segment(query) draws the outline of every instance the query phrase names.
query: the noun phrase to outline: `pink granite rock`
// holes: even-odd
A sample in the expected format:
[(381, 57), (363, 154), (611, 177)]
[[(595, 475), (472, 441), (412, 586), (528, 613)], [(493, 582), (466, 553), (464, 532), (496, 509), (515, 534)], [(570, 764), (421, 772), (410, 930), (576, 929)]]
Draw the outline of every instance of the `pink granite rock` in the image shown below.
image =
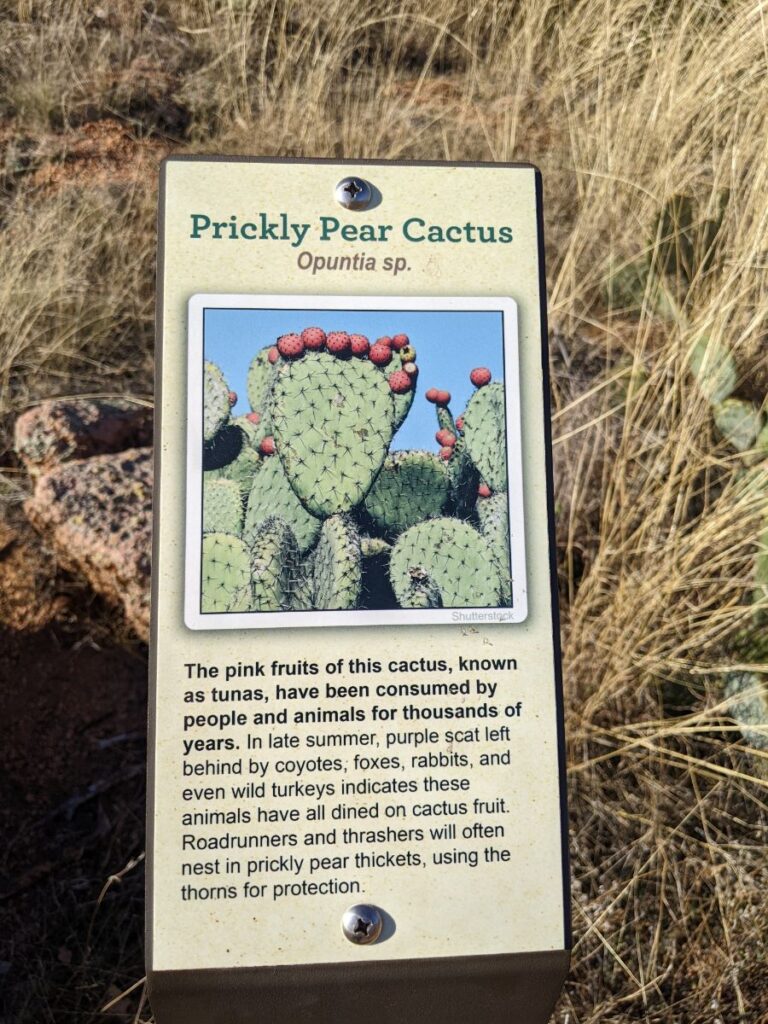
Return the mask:
[(151, 536), (152, 452), (150, 448), (134, 448), (115, 454), (99, 455), (83, 460), (65, 462), (38, 476), (32, 497), (26, 502), (25, 511), (30, 521), (41, 534), (63, 567), (83, 575), (94, 589), (110, 603), (124, 610), (127, 622), (143, 640), (149, 636), (149, 600)]
[(44, 472), (62, 462), (152, 444), (152, 409), (124, 399), (102, 400), (78, 399), (46, 401), (19, 416), (15, 425), (15, 448), (30, 473)]

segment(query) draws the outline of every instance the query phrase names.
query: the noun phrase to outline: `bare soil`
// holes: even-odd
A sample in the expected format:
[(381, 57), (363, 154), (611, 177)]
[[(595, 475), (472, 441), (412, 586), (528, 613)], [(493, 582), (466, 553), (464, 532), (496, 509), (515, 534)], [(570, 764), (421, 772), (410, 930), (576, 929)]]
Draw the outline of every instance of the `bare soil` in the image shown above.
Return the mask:
[[(0, 756), (0, 902), (0, 983), (5, 1002), (0, 1011), (1, 1024), (40, 1024), (105, 1020), (98, 1010), (142, 975), (144, 804), (146, 737), (146, 662), (144, 650), (99, 646), (92, 640), (51, 629), (34, 634), (0, 633), (0, 720), (6, 725)], [(139, 992), (115, 1005), (107, 1020), (134, 1020)]]

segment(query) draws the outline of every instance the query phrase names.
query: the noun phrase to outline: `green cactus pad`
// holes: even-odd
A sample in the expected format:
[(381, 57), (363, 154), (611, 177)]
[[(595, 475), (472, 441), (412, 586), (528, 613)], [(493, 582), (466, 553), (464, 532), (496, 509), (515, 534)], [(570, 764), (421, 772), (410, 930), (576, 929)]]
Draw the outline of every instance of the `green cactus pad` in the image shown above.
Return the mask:
[(228, 421), (230, 414), (229, 389), (222, 371), (213, 362), (205, 362), (204, 369), (203, 422), (203, 437), (205, 442), (210, 442)]
[(329, 517), (323, 524), (318, 544), (313, 557), (313, 602), (315, 608), (327, 610), (343, 610), (355, 608), (359, 598), (362, 580), (360, 538), (356, 527), (350, 517), (342, 514)]
[(391, 551), (391, 546), (388, 542), (381, 538), (365, 536), (361, 536), (360, 540), (361, 548), (361, 556), (364, 558), (375, 558), (381, 556), (388, 556)]
[(363, 504), (377, 526), (392, 533), (398, 533), (423, 520), (440, 515), (448, 498), (448, 474), (444, 462), (435, 455), (425, 451), (398, 451), (388, 456)]
[(394, 546), (390, 561), (390, 576), (400, 607), (494, 607), (498, 605), (502, 589), (502, 583), (489, 544), (476, 530), (466, 523), (454, 519), (440, 518), (420, 523), (403, 533)]
[(242, 612), (250, 610), (252, 598), (250, 560), (247, 548), (238, 537), (224, 533), (211, 533), (204, 536), (202, 542), (202, 560), (201, 609), (203, 613), (224, 612)]
[(729, 713), (739, 724), (745, 740), (755, 749), (768, 750), (768, 684), (763, 674), (746, 672), (731, 672), (725, 678), (725, 695), (729, 700)]
[(736, 363), (730, 350), (727, 346), (704, 335), (695, 344), (690, 355), (690, 364), (692, 372), (700, 389), (709, 402), (714, 404), (722, 402), (732, 394), (738, 383)]
[(447, 463), (447, 469), (449, 481), (452, 512), (458, 518), (465, 519), (470, 517), (474, 509), (478, 486), (480, 479), (478, 472), (468, 453), (464, 436), (460, 435), (454, 449), (453, 455)]
[(254, 479), (264, 462), (261, 456), (248, 445), (244, 445), (235, 459), (218, 469), (206, 471), (204, 478), (214, 480), (218, 479), (235, 481), (240, 489), (244, 505), (252, 487)]
[(209, 479), (205, 478), (203, 490), (203, 533), (225, 533), (240, 537), (242, 532), (244, 508), (241, 491), (237, 482), (225, 479)]
[(713, 413), (715, 424), (719, 432), (731, 446), (740, 452), (745, 452), (752, 448), (762, 428), (762, 417), (757, 407), (747, 401), (734, 398), (728, 398), (714, 406)]
[(254, 481), (248, 497), (243, 536), (247, 543), (251, 542), (254, 533), (263, 521), (271, 516), (277, 516), (290, 527), (300, 550), (304, 552), (313, 545), (321, 529), (322, 521), (307, 511), (296, 496), (286, 476), (280, 460), (274, 455), (262, 459), (262, 466)]
[(269, 401), (276, 365), (269, 362), (268, 354), (273, 346), (265, 346), (253, 357), (248, 371), (246, 388), (248, 400), (252, 411), (259, 412), (263, 416), (268, 411)]
[(407, 392), (401, 394), (391, 393), (395, 412), (394, 415), (393, 432), (398, 430), (407, 417), (414, 400), (416, 389), (416, 385), (414, 381), (413, 387)]
[(508, 606), (512, 602), (512, 582), (510, 572), (510, 537), (508, 507), (508, 499), (505, 491), (486, 498), (477, 498), (477, 513), (481, 532), (491, 548), (502, 584), (500, 605)]
[(325, 353), (309, 352), (300, 360), (279, 364), (272, 395), (272, 415), (277, 452), (292, 487), (304, 506), (315, 515), (326, 516), (352, 509), (364, 498), (383, 463), (394, 431), (395, 411), (392, 393), (384, 376), (371, 362), (355, 359), (346, 361)]
[(262, 521), (250, 536), (251, 574), (253, 599), (251, 608), (255, 611), (271, 611), (288, 610), (293, 607), (294, 597), (300, 583), (301, 568), (298, 548), (290, 527), (278, 517), (272, 516)]
[(464, 440), (471, 459), (482, 477), (494, 491), (504, 491), (507, 481), (504, 388), (503, 381), (496, 381), (474, 392), (467, 406), (464, 416)]
[(458, 437), (458, 431), (453, 417), (448, 407), (436, 405), (435, 408), (439, 429), (444, 430), (448, 430)]

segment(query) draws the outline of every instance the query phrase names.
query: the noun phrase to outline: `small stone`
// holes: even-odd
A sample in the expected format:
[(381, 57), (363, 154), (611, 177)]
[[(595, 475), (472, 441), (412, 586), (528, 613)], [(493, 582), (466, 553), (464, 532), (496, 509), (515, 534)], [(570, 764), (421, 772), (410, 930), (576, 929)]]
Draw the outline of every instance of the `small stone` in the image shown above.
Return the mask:
[(152, 486), (152, 449), (134, 448), (121, 453), (113, 453), (65, 463), (38, 477), (33, 495), (24, 505), (27, 517), (53, 551), (62, 567), (84, 576), (94, 590), (112, 605), (123, 609), (128, 623), (143, 640), (148, 639), (149, 629)]
[(124, 399), (105, 400), (74, 399), (46, 401), (19, 416), (15, 425), (15, 449), (30, 473), (44, 472), (65, 461), (120, 451), (130, 447), (142, 447), (152, 443), (152, 409)]

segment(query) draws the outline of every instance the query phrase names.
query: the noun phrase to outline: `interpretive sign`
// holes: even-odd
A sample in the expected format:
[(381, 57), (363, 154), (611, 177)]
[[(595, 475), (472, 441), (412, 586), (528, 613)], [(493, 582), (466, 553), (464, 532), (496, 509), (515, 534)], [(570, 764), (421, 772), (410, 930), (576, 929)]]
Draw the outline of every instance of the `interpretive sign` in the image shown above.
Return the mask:
[(561, 697), (551, 484), (540, 178), (532, 166), (280, 161), (199, 157), (169, 159), (163, 169), (160, 234), (149, 830), (148, 976), (157, 1024), (248, 1021), (407, 1024), (428, 1013), (443, 1022), (546, 1022), (567, 969), (569, 936)]

